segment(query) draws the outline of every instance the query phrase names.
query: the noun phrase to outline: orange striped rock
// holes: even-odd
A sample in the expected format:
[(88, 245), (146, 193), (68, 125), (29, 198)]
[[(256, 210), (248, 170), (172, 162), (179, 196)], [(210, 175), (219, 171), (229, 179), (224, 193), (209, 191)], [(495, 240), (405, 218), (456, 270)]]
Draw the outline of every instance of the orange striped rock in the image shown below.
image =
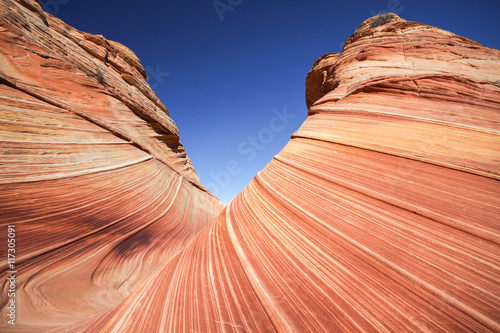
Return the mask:
[[(23, 71), (25, 59), (38, 59), (26, 48), (9, 44), (7, 36), (15, 36), (17, 19), (4, 23), (0, 43), (9, 47), (2, 53), (2, 86), (2, 153), (0, 207), (5, 224), (15, 224), (21, 252), (16, 263), (19, 267), (18, 322), (26, 332), (368, 332), (500, 332), (500, 188), (499, 184), (500, 52), (438, 28), (391, 16), (367, 19), (348, 40), (341, 54), (324, 55), (315, 63), (306, 81), (307, 119), (284, 148), (226, 208), (200, 185), (185, 155), (172, 148), (172, 140), (179, 137), (158, 101), (150, 98), (139, 68), (129, 53), (115, 52), (123, 65), (142, 89), (133, 90), (133, 101), (143, 106), (104, 102), (111, 96), (119, 100), (123, 90), (106, 86), (106, 82), (120, 82), (108, 55), (109, 73), (103, 71), (104, 85), (96, 81), (97, 76), (79, 75), (82, 56), (74, 53), (63, 61), (43, 46), (68, 39), (61, 27), (53, 39), (20, 37), (31, 48), (63, 62), (56, 67), (39, 67), (55, 72)], [(20, 5), (16, 6), (44, 32), (41, 14)], [(102, 47), (80, 42), (92, 51), (89, 56), (96, 63)], [(50, 29), (64, 24), (47, 15)], [(71, 31), (72, 40), (83, 41), (83, 33)], [(82, 96), (90, 96), (97, 106), (89, 108)], [(162, 128), (168, 140), (150, 131)], [(108, 45), (98, 37), (92, 38), (94, 45)], [(71, 79), (70, 89), (57, 85)], [(16, 10), (0, 7), (15, 17)], [(2, 321), (7, 310), (3, 297)], [(56, 82), (41, 81), (42, 74)]]

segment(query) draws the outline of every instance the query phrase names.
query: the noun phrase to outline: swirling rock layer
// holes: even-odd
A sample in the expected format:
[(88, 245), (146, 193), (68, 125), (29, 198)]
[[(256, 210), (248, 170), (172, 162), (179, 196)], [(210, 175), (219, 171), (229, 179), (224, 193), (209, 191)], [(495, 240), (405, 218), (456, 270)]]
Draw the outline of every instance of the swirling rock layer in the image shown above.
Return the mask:
[[(25, 283), (25, 297), (47, 317), (54, 313), (53, 304), (70, 303), (67, 308), (78, 307), (78, 290), (85, 290), (92, 300), (109, 301), (109, 293), (99, 292), (102, 285), (120, 290), (120, 282), (143, 271), (127, 269), (132, 261), (136, 266), (156, 260), (160, 266), (122, 302), (93, 317), (87, 308), (88, 319), (61, 327), (57, 332), (262, 332), (275, 331), (298, 332), (382, 332), (481, 332), (500, 331), (500, 188), (499, 184), (500, 52), (434, 27), (407, 21), (394, 15), (366, 20), (346, 43), (341, 54), (326, 55), (316, 62), (307, 79), (306, 98), (310, 114), (288, 144), (221, 213), (175, 256), (167, 256), (173, 240), (167, 237), (169, 228), (183, 228), (191, 219), (187, 216), (178, 227), (171, 227), (169, 214), (185, 216), (193, 207), (212, 212), (216, 202), (200, 195), (193, 203), (193, 186), (164, 162), (140, 149), (112, 150), (123, 159), (146, 159), (126, 167), (32, 183), (9, 184), (10, 196), (1, 191), (3, 207), (25, 207), (17, 213), (32, 234), (50, 229), (50, 236), (41, 242), (29, 235), (24, 236), (33, 256), (21, 270), (34, 277)], [(60, 296), (46, 282), (54, 276), (64, 285), (77, 284), (79, 289)], [(129, 228), (137, 223), (147, 229), (157, 215), (166, 219), (150, 225), (159, 227), (141, 236), (131, 237)], [(119, 214), (143, 207), (140, 219)], [(85, 223), (75, 223), (75, 215), (93, 213)], [(78, 275), (89, 267), (94, 267), (95, 276)], [(46, 249), (57, 246), (58, 260)], [(94, 243), (86, 235), (94, 231), (98, 237)], [(157, 231), (165, 233), (164, 241), (156, 240)], [(26, 106), (36, 102), (23, 95)], [(20, 93), (10, 85), (9, 95)], [(94, 180), (73, 181), (87, 177)], [(131, 292), (137, 285), (128, 284)], [(65, 249), (63, 242), (73, 245)], [(90, 193), (100, 194), (88, 199)]]
[(499, 248), (499, 139), (498, 132), (500, 89), (495, 80), (500, 72), (499, 52), (434, 27), (408, 22), (394, 16), (387, 24), (371, 27), (368, 19), (347, 42), (342, 54), (322, 57), (308, 76), (307, 99), (310, 104), (309, 117), (284, 149), (229, 205), (210, 227), (204, 229), (184, 251), (163, 266), (143, 285), (125, 301), (104, 315), (70, 329), (85, 332), (130, 330), (136, 332), (305, 331), (389, 331), (396, 332), (435, 331), (498, 331), (500, 321)]
[[(16, 225), (16, 294), (16, 331), (37, 332), (74, 323), (98, 314), (116, 305), (140, 285), (158, 267), (177, 253), (222, 210), (223, 204), (201, 186), (179, 139), (178, 131), (164, 106), (147, 85), (144, 70), (133, 53), (118, 43), (78, 31), (42, 11), (37, 1), (0, 1), (0, 212), (2, 231), (0, 249), (6, 250), (7, 225)], [(6, 283), (7, 255), (1, 257), (2, 282), (0, 332), (15, 328), (7, 323), (7, 303), (10, 284)]]

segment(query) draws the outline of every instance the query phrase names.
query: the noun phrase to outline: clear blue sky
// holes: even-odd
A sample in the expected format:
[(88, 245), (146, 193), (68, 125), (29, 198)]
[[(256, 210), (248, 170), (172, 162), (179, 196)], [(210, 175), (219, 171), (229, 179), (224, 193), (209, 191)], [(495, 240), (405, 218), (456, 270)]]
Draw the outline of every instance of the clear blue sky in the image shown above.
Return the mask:
[(306, 75), (317, 58), (326, 53), (339, 52), (344, 42), (365, 19), (381, 12), (395, 12), (404, 19), (434, 25), (475, 40), (488, 47), (500, 49), (500, 1), (385, 0), (381, 1), (287, 0), (179, 0), (157, 1), (113, 0), (41, 0), (44, 9), (80, 30), (101, 35), (126, 45), (136, 53), (149, 75), (148, 81), (168, 109), (180, 132), (182, 141), (202, 182), (226, 204), (280, 151), (307, 116), (304, 93)]

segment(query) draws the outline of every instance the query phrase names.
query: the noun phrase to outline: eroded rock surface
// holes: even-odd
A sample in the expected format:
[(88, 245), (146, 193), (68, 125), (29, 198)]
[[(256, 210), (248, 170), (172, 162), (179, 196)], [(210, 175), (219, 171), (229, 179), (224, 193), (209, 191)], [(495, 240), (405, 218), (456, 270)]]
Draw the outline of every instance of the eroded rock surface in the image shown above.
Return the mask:
[[(404, 20), (394, 15), (384, 20), (369, 18), (347, 41), (341, 54), (324, 55), (316, 62), (307, 79), (306, 98), (310, 114), (288, 144), (220, 214), (175, 256), (169, 256), (182, 247), (168, 231), (160, 242), (156, 233), (170, 229), (191, 237), (218, 208), (218, 202), (201, 189), (193, 196), (195, 179), (181, 178), (186, 168), (173, 169), (175, 160), (126, 142), (123, 137), (76, 112), (86, 106), (74, 95), (74, 109), (65, 108), (72, 95), (60, 87), (52, 92), (48, 87), (35, 96), (42, 82), (20, 72), (23, 46), (7, 59), (9, 74), (2, 70), (2, 77), (30, 80), (22, 85), (3, 83), (1, 96), (13, 105), (5, 108), (4, 153), (7, 162), (34, 158), (6, 176), (1, 193), (2, 215), (17, 223), (26, 250), (18, 269), (31, 278), (23, 282), (22, 300), (31, 306), (26, 313), (39, 315), (38, 325), (59, 326), (58, 332), (270, 332), (386, 331), (391, 332), (500, 332), (500, 185), (500, 126), (500, 52), (438, 28)], [(93, 171), (83, 143), (91, 139), (93, 155), (103, 146), (103, 163), (118, 160), (126, 166)], [(153, 260), (158, 267), (143, 284), (123, 283), (132, 293), (122, 301), (108, 290), (121, 290), (122, 281), (141, 281), (133, 274), (145, 274), (139, 267)], [(148, 90), (132, 60), (120, 62), (139, 83), (128, 83), (161, 110), (160, 104), (143, 92)], [(92, 83), (84, 90), (89, 96), (113, 89), (77, 74), (72, 76)], [(78, 322), (56, 311), (63, 304), (76, 314), (75, 307), (89, 318)], [(42, 123), (16, 130), (16, 121), (27, 122), (23, 109), (44, 114), (28, 119)], [(108, 105), (88, 114), (109, 116), (110, 109), (127, 114), (125, 106), (114, 110)], [(30, 172), (33, 161), (62, 165)], [(59, 161), (65, 151), (74, 155), (73, 166)], [(58, 79), (74, 67), (59, 64)], [(14, 23), (2, 25), (2, 46), (9, 30)], [(43, 20), (34, 12), (28, 16), (44, 29)], [(77, 122), (83, 133), (75, 134), (74, 128), (63, 124)], [(62, 22), (47, 16), (49, 26), (61, 26)], [(64, 106), (40, 100), (51, 95)], [(89, 295), (87, 304), (77, 297), (82, 290)], [(83, 174), (59, 175), (77, 167)], [(133, 237), (133, 231), (142, 225), (146, 232)], [(149, 105), (133, 114), (150, 113)], [(46, 148), (46, 135), (56, 148)], [(49, 132), (48, 124), (64, 132)], [(88, 307), (99, 299), (100, 309)], [(58, 284), (68, 292), (58, 294)], [(84, 275), (92, 267), (93, 276)], [(29, 132), (42, 126), (44, 131)], [(196, 221), (196, 228), (186, 227)]]
[[(223, 204), (202, 186), (180, 141), (178, 132), (165, 107), (148, 86), (144, 70), (134, 53), (124, 46), (100, 36), (81, 32), (42, 11), (37, 1), (0, 1), (0, 223), (2, 227), (1, 248), (6, 250), (6, 225), (16, 226), (16, 331), (37, 332), (78, 322), (111, 308), (134, 290), (162, 264), (177, 253), (222, 210)], [(1, 255), (2, 282), (0, 331), (5, 332), (12, 328), (6, 321), (6, 305), (9, 286), (6, 282), (7, 256)]]

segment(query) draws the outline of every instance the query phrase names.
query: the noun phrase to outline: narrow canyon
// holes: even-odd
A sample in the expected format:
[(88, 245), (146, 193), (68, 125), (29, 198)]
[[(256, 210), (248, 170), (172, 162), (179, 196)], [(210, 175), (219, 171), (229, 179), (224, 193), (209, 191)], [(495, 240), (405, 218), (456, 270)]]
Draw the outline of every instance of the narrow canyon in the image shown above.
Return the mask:
[[(344, 45), (342, 52), (323, 55), (312, 66), (306, 80), (303, 123), (280, 153), (226, 206), (202, 185), (181, 142), (179, 132), (166, 107), (146, 82), (146, 73), (136, 55), (124, 45), (76, 29), (43, 11), (38, 0), (0, 0), (0, 285), (0, 332), (500, 332), (500, 51), (433, 26), (407, 21), (392, 13), (366, 19)], [(15, 261), (6, 255), (11, 242), (7, 235), (8, 227), (15, 236)]]

